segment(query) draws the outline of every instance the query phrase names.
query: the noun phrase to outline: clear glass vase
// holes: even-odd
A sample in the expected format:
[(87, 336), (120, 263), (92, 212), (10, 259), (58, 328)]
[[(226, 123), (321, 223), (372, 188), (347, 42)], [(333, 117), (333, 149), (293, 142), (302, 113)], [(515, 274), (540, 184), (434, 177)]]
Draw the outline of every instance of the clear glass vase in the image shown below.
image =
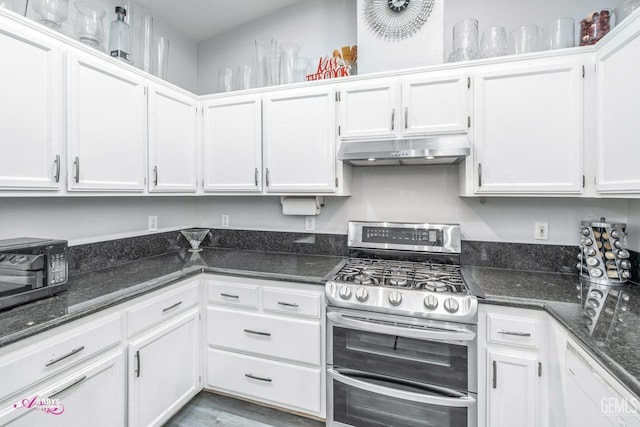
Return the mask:
[(79, 41), (97, 49), (100, 49), (104, 40), (103, 18), (106, 16), (105, 10), (98, 6), (88, 1), (77, 1), (74, 4), (78, 12), (76, 22), (76, 34)]
[(280, 84), (289, 84), (295, 82), (295, 62), (301, 47), (295, 43), (289, 42), (280, 44), (279, 48), (280, 52)]
[(63, 21), (67, 20), (68, 14), (68, 0), (32, 0), (32, 8), (39, 17), (39, 21), (46, 26), (53, 29), (58, 29)]
[(266, 37), (255, 40), (257, 73), (256, 84), (257, 87), (271, 86), (276, 83), (276, 77), (277, 65), (276, 61), (277, 41), (272, 37)]

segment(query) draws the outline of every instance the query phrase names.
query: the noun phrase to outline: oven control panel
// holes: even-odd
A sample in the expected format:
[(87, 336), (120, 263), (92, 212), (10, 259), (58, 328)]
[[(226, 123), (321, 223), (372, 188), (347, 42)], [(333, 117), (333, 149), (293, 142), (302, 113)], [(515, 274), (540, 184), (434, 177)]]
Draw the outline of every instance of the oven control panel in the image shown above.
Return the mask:
[(354, 248), (411, 251), (421, 253), (431, 253), (461, 254), (461, 239), (460, 226), (456, 224), (410, 223), (375, 222), (362, 222), (350, 221), (348, 228), (348, 247)]
[(362, 241), (368, 243), (380, 243), (405, 244), (425, 246), (443, 246), (443, 231), (439, 229), (413, 229), (389, 227), (390, 228), (374, 227), (365, 226), (362, 230)]

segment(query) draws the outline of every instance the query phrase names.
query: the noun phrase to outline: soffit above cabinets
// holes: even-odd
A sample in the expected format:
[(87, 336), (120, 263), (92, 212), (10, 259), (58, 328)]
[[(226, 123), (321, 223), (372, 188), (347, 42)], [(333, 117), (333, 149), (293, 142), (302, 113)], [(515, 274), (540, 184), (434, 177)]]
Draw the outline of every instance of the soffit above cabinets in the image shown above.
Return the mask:
[(307, 0), (247, 0), (239, 1), (217, 0), (183, 0), (178, 2), (173, 0), (135, 0), (140, 4), (149, 9), (155, 14), (165, 20), (174, 28), (195, 42), (208, 39), (236, 27), (273, 13), (282, 9)]

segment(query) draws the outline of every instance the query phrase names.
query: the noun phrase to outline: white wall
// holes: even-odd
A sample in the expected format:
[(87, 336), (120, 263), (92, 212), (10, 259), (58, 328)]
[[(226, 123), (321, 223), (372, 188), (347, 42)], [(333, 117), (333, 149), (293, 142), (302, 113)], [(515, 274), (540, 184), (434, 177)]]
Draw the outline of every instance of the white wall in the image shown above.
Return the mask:
[(198, 44), (198, 94), (218, 92), (218, 69), (226, 67), (236, 67), (240, 65), (252, 65), (255, 60), (255, 38), (274, 36), (278, 42), (295, 42), (301, 45), (300, 56), (314, 59), (331, 54), (333, 50), (342, 46), (356, 44), (356, 0), (308, 0), (284, 9), (266, 17), (240, 27)]
[[(316, 221), (316, 231), (322, 233), (346, 233), (347, 221), (352, 220), (380, 220), (429, 222), (452, 222), (461, 223), (464, 239), (494, 241), (576, 245), (579, 241), (579, 223), (582, 219), (606, 217), (610, 220), (626, 221), (628, 201), (556, 198), (458, 198), (457, 193), (457, 168), (452, 166), (370, 167), (353, 168), (353, 196), (341, 198), (325, 197), (325, 206)], [(304, 232), (304, 217), (283, 217), (279, 197), (216, 197), (198, 199), (198, 223), (203, 226), (220, 227), (222, 214), (230, 214), (230, 228)], [(533, 239), (535, 221), (549, 222), (549, 241), (537, 241)], [(640, 215), (640, 202), (635, 209)]]
[(158, 216), (159, 231), (181, 228), (197, 224), (195, 198), (183, 197), (142, 198), (136, 196), (130, 197), (22, 198), (0, 198), (0, 239), (19, 237), (38, 237), (67, 239), (72, 245), (123, 237), (146, 234), (148, 227), (148, 216), (153, 215)]
[[(167, 81), (195, 93), (197, 89), (197, 45), (186, 37), (174, 29), (163, 20), (154, 16), (154, 27), (155, 37), (164, 36), (168, 38), (170, 42), (168, 72)], [(140, 48), (141, 26), (143, 16), (147, 14), (153, 16), (153, 12), (134, 2), (127, 2), (133, 4), (133, 31), (134, 35), (133, 46), (133, 53), (134, 65), (139, 67), (141, 54)], [(115, 18), (115, 6), (125, 3), (119, 0), (91, 0), (107, 12), (103, 20), (104, 36), (103, 51), (106, 52), (108, 45), (110, 25)], [(75, 30), (77, 11), (74, 5), (74, 1), (69, 1), (68, 20), (59, 29), (62, 33), (76, 39)], [(27, 12), (27, 17), (35, 20), (39, 19), (30, 5)]]

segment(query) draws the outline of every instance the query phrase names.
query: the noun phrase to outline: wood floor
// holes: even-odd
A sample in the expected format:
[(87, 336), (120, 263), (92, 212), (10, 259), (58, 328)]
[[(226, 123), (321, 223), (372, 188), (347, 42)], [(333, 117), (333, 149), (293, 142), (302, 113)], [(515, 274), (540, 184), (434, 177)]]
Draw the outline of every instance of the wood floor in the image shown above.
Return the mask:
[(324, 427), (324, 423), (306, 418), (297, 416), (240, 400), (203, 391), (196, 396), (179, 412), (166, 423), (164, 427), (195, 427), (214, 426), (237, 427)]

